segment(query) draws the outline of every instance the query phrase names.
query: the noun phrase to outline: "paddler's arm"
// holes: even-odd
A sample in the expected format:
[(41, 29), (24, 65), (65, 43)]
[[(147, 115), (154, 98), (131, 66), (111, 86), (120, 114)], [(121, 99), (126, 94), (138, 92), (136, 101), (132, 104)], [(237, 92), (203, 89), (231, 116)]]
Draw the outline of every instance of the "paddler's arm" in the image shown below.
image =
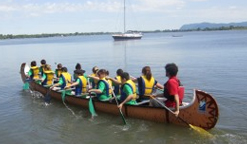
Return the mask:
[(69, 88), (73, 86), (75, 86), (79, 84), (79, 79), (76, 79), (78, 80), (70, 85), (66, 85), (65, 88), (65, 89)]
[(179, 113), (179, 97), (177, 93), (175, 96), (174, 94), (174, 99), (176, 104), (175, 108), (174, 115), (177, 117)]
[(43, 74), (42, 79), (41, 77), (41, 82), (43, 82), (46, 78), (46, 74)]
[(126, 103), (134, 98), (134, 95), (133, 94), (129, 95), (121, 104), (119, 104), (118, 108), (121, 109), (122, 109), (122, 106)]
[(107, 79), (111, 79), (109, 80), (113, 81), (113, 83), (117, 85), (121, 85), (122, 83), (117, 80), (117, 79), (109, 77), (105, 78)]
[(160, 89), (164, 89), (164, 86), (161, 84), (157, 82), (157, 84), (155, 86)]
[(63, 79), (61, 78), (59, 78), (59, 82), (51, 86), (50, 89), (54, 89), (52, 88), (59, 86), (63, 84)]
[(128, 85), (124, 85), (123, 90), (127, 95), (127, 98), (117, 107), (120, 109), (122, 109), (122, 106), (126, 103), (134, 98), (134, 95), (132, 90)]
[(88, 75), (87, 77), (95, 80), (99, 80), (99, 77), (95, 77), (95, 76)]
[(30, 77), (32, 74), (32, 70), (30, 69), (27, 74), (26, 77), (29, 78), (30, 78)]
[(101, 94), (105, 88), (105, 84), (102, 82), (100, 82), (98, 86), (98, 89), (91, 89), (88, 91), (89, 93), (94, 92), (98, 94)]

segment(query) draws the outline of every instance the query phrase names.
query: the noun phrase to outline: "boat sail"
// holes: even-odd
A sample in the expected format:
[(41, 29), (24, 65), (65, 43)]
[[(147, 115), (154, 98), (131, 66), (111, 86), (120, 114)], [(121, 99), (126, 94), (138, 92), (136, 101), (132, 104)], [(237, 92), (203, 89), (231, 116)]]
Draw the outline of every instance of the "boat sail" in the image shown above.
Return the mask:
[(127, 31), (126, 33), (126, 26), (125, 11), (126, 9), (125, 4), (125, 0), (124, 1), (124, 32), (119, 34), (113, 34), (112, 36), (114, 40), (126, 40), (137, 39), (141, 39), (142, 37), (142, 33), (137, 31)]

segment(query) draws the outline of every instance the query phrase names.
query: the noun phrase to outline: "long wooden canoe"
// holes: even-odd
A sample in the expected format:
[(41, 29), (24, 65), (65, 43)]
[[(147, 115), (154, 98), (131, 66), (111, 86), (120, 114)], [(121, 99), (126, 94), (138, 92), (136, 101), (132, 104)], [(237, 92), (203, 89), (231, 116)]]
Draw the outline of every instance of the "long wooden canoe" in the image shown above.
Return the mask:
[[(194, 90), (194, 95), (192, 101), (188, 105), (184, 106), (180, 106), (180, 110), (179, 117), (183, 119), (190, 124), (206, 129), (210, 129), (214, 127), (218, 120), (219, 115), (219, 111), (217, 103), (215, 99), (209, 94), (200, 90)], [(163, 108), (157, 107), (151, 107), (147, 105), (134, 105), (136, 106), (128, 105), (124, 105), (122, 111), (126, 118), (127, 117), (142, 119), (147, 120), (164, 123), (171, 123), (185, 126), (187, 125), (172, 114), (167, 110)], [(93, 100), (94, 106), (96, 111), (99, 111), (115, 115), (119, 115), (119, 111), (116, 104), (108, 102), (102, 102), (95, 99)], [(65, 101), (70, 104), (76, 105), (84, 108), (88, 108), (89, 100), (85, 98), (73, 96), (66, 96)], [(30, 88), (43, 94), (44, 95), (47, 93), (49, 89), (38, 84), (33, 81), (29, 81)], [(52, 98), (57, 100), (62, 101), (61, 93), (54, 91), (50, 91), (49, 95), (50, 94)], [(24, 83), (26, 79), (25, 75), (26, 65), (24, 62), (21, 66), (20, 71), (22, 80)]]

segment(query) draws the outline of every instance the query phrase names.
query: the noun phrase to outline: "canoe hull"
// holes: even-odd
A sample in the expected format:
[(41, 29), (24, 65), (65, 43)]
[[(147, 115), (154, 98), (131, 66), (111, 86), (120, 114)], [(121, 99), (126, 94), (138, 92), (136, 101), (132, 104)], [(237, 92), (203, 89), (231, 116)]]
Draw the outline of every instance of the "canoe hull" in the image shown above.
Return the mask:
[[(192, 101), (188, 105), (180, 107), (180, 112), (179, 117), (180, 117), (192, 125), (201, 127), (205, 129), (209, 129), (213, 128), (216, 124), (218, 120), (219, 114), (218, 106), (214, 98), (209, 94), (199, 90), (194, 90), (194, 96)], [(163, 108), (159, 108), (146, 106), (138, 106), (124, 105), (122, 111), (126, 118), (127, 117), (135, 118), (164, 123), (171, 123), (179, 125), (183, 125), (186, 126), (186, 124), (177, 118), (167, 110)], [(116, 104), (107, 102), (103, 102), (93, 99), (94, 106), (96, 111), (99, 111), (111, 114), (120, 115)], [(65, 102), (71, 104), (85, 108), (88, 108), (89, 99), (79, 97), (71, 96), (66, 96)], [(30, 89), (37, 91), (45, 95), (49, 89), (38, 84), (30, 80)], [(50, 94), (52, 98), (57, 100), (62, 101), (61, 95), (62, 94), (56, 91), (52, 91), (48, 94)], [(21, 76), (24, 83), (26, 78), (24, 70), (26, 65), (24, 62), (21, 66)]]

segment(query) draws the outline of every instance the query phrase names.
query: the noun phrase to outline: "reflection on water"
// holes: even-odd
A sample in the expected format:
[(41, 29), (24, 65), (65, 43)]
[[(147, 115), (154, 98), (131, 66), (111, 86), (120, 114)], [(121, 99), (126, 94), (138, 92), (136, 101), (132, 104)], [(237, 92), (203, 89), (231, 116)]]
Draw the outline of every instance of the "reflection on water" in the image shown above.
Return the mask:
[[(247, 143), (247, 123), (246, 106), (247, 100), (245, 87), (247, 83), (244, 78), (247, 77), (246, 69), (247, 53), (247, 31), (224, 31), (220, 32), (186, 32), (182, 33), (183, 37), (172, 37), (173, 33), (165, 33), (145, 34), (142, 40), (132, 41), (114, 42), (109, 35), (99, 36), (65, 37), (53, 38), (31, 39), (0, 40), (1, 53), (0, 90), (1, 94), (0, 101), (0, 143), (93, 143), (161, 143), (230, 143)], [(186, 95), (185, 100), (189, 101), (192, 97), (192, 89), (197, 88), (201, 89), (213, 95), (216, 99), (219, 105), (220, 111), (220, 118), (215, 128), (209, 131), (215, 136), (215, 139), (207, 139), (199, 135), (190, 128), (177, 126), (168, 124), (163, 124), (127, 118), (128, 127), (124, 127), (120, 116), (114, 116), (98, 112), (98, 116), (92, 119), (88, 109), (83, 109), (66, 104), (74, 113), (67, 109), (63, 103), (54, 101), (49, 106), (45, 106), (41, 95), (22, 90), (23, 85), (20, 79), (19, 68), (21, 63), (37, 60), (37, 63), (44, 58), (55, 68), (55, 63), (61, 63), (69, 68), (69, 72), (73, 72), (76, 62), (81, 63), (87, 74), (90, 74), (92, 67), (96, 65), (101, 68), (105, 68), (109, 70), (111, 76), (115, 76), (115, 73), (118, 68), (122, 68), (127, 71), (132, 75), (136, 77), (140, 76), (142, 67), (146, 65), (150, 65), (154, 76), (160, 83), (164, 83), (168, 79), (165, 77), (164, 64), (171, 62), (175, 62), (179, 67), (179, 77), (186, 89)]]

